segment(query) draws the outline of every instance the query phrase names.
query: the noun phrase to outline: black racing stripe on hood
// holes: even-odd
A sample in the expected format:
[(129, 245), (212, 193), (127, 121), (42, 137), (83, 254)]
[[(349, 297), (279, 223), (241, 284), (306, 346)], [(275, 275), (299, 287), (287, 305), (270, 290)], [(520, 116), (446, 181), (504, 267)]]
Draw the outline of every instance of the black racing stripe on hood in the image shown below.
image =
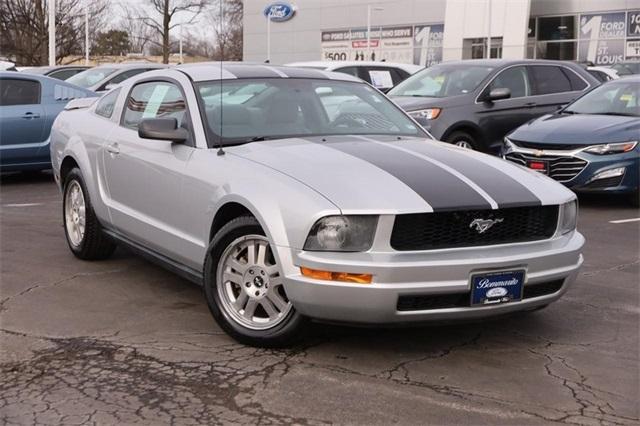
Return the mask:
[[(510, 176), (507, 172), (478, 160), (463, 152), (456, 152), (455, 148), (444, 148), (433, 143), (420, 141), (403, 141), (401, 142), (391, 142), (407, 149), (426, 156), (442, 163), (461, 173), (472, 181), (488, 194), (498, 204), (499, 208), (504, 208), (542, 205), (541, 200), (525, 186)], [(505, 164), (505, 168), (509, 168), (511, 164)]]
[(307, 140), (327, 146), (365, 161), (387, 172), (405, 184), (420, 196), (436, 211), (448, 211), (474, 209), (491, 209), (491, 206), (485, 198), (476, 191), (454, 175), (439, 167), (418, 157), (381, 144), (356, 138), (351, 139), (340, 137), (340, 141), (329, 138), (324, 142), (312, 139)]

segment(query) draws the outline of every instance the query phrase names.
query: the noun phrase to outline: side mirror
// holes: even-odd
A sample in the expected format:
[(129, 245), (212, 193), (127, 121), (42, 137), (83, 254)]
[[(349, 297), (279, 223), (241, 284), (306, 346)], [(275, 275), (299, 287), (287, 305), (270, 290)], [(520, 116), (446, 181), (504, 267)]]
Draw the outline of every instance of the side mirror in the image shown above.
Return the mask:
[(183, 143), (188, 139), (189, 135), (188, 131), (183, 128), (178, 128), (178, 122), (176, 118), (148, 118), (140, 121), (138, 128), (138, 134), (140, 138), (168, 141), (179, 143)]
[(486, 96), (485, 95), (483, 101), (488, 102), (492, 102), (498, 100), (507, 99), (511, 97), (511, 94), (510, 89), (506, 88), (494, 88), (496, 89), (492, 89)]

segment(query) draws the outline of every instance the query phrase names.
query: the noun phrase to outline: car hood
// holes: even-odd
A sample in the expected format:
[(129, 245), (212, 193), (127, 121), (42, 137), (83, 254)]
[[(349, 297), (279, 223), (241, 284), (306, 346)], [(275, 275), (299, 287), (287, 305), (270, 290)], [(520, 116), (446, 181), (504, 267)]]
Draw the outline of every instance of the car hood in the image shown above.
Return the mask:
[[(329, 136), (325, 137), (295, 138), (251, 143), (226, 149), (230, 153), (284, 174), (318, 192), (347, 214), (383, 214), (501, 208), (545, 204), (557, 204), (571, 200), (575, 196), (561, 185), (546, 177), (498, 158), (426, 139), (379, 136)], [(264, 189), (274, 191), (274, 196), (286, 196), (286, 188)], [(305, 200), (290, 200), (293, 204)]]
[(452, 107), (469, 102), (467, 98), (468, 95), (463, 95), (447, 97), (428, 97), (406, 96), (395, 96), (391, 95), (390, 98), (393, 101), (405, 111), (414, 111), (416, 110), (434, 107)]
[(604, 115), (582, 114), (569, 115), (565, 114), (555, 114), (543, 116), (520, 127), (510, 134), (509, 138), (518, 141), (575, 145), (584, 145), (637, 140), (640, 129), (640, 118), (636, 117)]

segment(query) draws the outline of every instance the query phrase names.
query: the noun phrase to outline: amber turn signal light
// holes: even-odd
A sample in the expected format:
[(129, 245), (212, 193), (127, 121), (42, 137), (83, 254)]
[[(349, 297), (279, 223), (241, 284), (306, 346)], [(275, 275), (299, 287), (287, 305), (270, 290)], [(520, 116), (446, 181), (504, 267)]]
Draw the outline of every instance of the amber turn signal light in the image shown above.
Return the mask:
[(340, 272), (335, 272), (319, 270), (303, 267), (299, 268), (303, 276), (315, 279), (329, 281), (336, 281), (353, 283), (364, 284), (370, 284), (372, 281), (372, 274), (359, 274)]

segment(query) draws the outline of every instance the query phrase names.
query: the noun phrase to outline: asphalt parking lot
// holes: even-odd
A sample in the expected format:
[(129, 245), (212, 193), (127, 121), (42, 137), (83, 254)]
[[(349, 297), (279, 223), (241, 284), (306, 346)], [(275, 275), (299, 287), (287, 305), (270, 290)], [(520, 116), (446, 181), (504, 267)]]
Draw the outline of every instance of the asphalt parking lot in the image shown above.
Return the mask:
[(66, 247), (61, 220), (61, 198), (49, 175), (3, 177), (1, 190), (0, 385), (0, 424), (56, 423), (147, 424), (263, 423), (436, 424), (639, 424), (639, 410), (640, 222), (611, 222), (640, 217), (640, 212), (615, 199), (581, 199), (579, 228), (586, 237), (585, 265), (578, 280), (565, 297), (545, 310), (482, 322), (387, 330), (315, 325), (301, 346), (285, 350), (264, 350), (239, 346), (218, 328), (208, 312), (200, 288), (120, 249), (108, 262), (77, 261)]

